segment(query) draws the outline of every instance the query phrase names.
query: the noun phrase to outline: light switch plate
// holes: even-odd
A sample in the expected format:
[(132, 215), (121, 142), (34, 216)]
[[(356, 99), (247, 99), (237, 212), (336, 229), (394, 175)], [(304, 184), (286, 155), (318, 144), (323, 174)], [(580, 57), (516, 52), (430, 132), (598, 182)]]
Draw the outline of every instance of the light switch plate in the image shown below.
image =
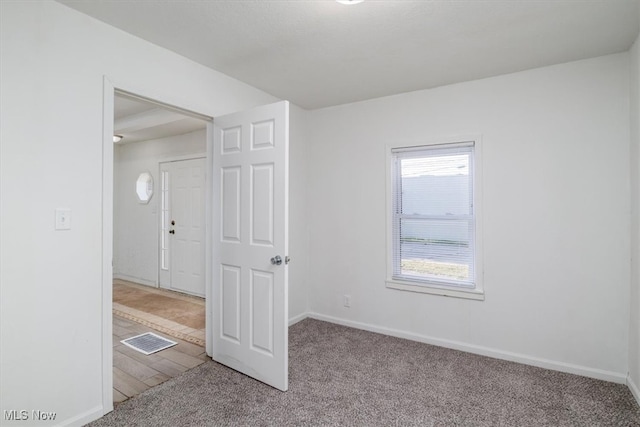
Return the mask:
[(71, 210), (67, 208), (56, 208), (55, 211), (55, 230), (71, 230)]

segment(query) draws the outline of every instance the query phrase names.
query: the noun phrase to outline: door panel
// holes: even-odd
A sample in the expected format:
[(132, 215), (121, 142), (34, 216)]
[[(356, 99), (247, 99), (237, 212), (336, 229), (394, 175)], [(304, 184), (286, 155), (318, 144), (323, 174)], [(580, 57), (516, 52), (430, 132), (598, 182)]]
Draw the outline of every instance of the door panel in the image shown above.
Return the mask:
[(288, 102), (280, 102), (214, 119), (213, 176), (219, 177), (219, 182), (214, 184), (213, 275), (214, 314), (213, 319), (213, 359), (281, 390), (288, 389), (288, 290), (286, 261), (276, 266), (270, 260), (278, 254), (284, 261), (288, 251)]
[(222, 183), (222, 239), (228, 242), (240, 242), (240, 225), (241, 221), (240, 214), (240, 177), (241, 167), (231, 167), (222, 169), (221, 179)]
[(251, 306), (250, 310), (251, 316), (251, 347), (255, 350), (261, 351), (268, 355), (273, 355), (273, 299), (274, 275), (270, 272), (251, 270)]
[(221, 336), (232, 341), (238, 345), (240, 342), (240, 271), (239, 267), (223, 265), (221, 266), (222, 272), (222, 281), (221, 285), (222, 299), (222, 304), (225, 308), (222, 314)]
[(253, 245), (265, 245), (270, 247), (274, 246), (273, 238), (274, 236), (274, 216), (273, 211), (274, 189), (273, 185), (274, 163), (251, 166), (251, 197), (252, 205), (250, 210), (251, 218), (251, 240)]

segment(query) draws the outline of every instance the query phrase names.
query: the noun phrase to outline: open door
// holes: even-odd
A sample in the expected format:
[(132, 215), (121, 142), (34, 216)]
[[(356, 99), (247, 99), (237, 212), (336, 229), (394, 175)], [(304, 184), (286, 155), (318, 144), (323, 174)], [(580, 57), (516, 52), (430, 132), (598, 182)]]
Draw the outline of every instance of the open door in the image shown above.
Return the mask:
[(213, 172), (213, 243), (212, 266), (213, 298), (212, 359), (283, 391), (288, 389), (288, 163), (289, 107), (287, 100), (214, 119)]

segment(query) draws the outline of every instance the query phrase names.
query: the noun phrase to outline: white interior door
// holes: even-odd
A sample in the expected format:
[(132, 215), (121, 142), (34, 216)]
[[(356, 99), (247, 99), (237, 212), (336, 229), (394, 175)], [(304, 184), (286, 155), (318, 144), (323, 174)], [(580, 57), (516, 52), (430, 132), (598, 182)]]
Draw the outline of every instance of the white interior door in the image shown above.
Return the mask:
[(213, 297), (213, 359), (281, 390), (286, 391), (288, 387), (288, 283), (287, 279), (288, 247), (288, 159), (289, 103), (285, 101), (214, 119), (213, 174), (214, 179), (213, 210), (213, 261), (212, 265)]
[[(162, 232), (161, 247), (161, 285), (170, 289), (198, 296), (205, 297), (205, 218), (204, 214), (205, 192), (205, 158), (169, 162), (161, 164), (162, 186)], [(170, 280), (163, 280), (162, 268), (168, 269), (168, 273), (163, 275)]]

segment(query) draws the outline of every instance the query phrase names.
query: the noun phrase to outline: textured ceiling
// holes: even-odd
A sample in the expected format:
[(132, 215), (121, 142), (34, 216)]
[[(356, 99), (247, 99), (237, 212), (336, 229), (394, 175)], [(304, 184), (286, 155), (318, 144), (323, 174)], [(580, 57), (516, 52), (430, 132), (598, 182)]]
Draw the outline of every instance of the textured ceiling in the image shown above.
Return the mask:
[(112, 25), (263, 90), (281, 99), (287, 99), (305, 108), (312, 109), (481, 78), (623, 51), (630, 47), (638, 33), (638, 0), (581, 1), (577, 0), (423, 1), (397, 0), (381, 1), (369, 0), (357, 5), (341, 5), (332, 0), (228, 1), (207, 1), (59, 0), (60, 2)]

